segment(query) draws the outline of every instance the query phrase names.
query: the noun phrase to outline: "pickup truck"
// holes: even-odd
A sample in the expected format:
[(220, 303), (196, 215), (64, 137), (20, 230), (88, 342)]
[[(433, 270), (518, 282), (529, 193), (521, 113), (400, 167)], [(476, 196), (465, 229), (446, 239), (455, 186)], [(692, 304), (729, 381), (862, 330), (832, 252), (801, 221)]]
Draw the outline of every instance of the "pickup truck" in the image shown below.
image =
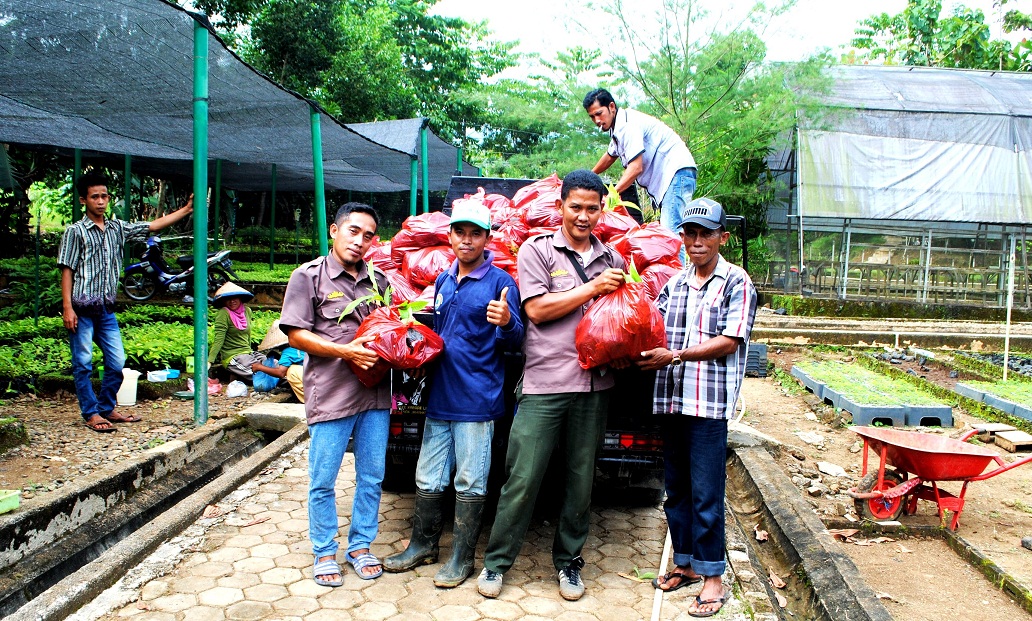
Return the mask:
[[(653, 502), (662, 498), (663, 482), (662, 438), (652, 412), (652, 390), (655, 373), (631, 368), (617, 371), (617, 386), (612, 392), (605, 436), (596, 459), (596, 490), (631, 492)], [(424, 381), (416, 380), (399, 371), (394, 371), (392, 377), (393, 398), (385, 484), (389, 487), (410, 487), (420, 446), (425, 409), (425, 394), (434, 387)], [(472, 177), (454, 177), (444, 204), (450, 206), (453, 200), (467, 194), (474, 194), (480, 186), (488, 193), (502, 194), (511, 198), (517, 190), (534, 181), (529, 179), (503, 179)], [(511, 416), (496, 422), (490, 489), (496, 493), (504, 480), (504, 464)], [(507, 408), (515, 412), (515, 387), (522, 373), (523, 360), (521, 354), (507, 354), (505, 386)], [(432, 327), (433, 314), (417, 314), (417, 318)], [(553, 462), (562, 458), (560, 450), (553, 455)]]

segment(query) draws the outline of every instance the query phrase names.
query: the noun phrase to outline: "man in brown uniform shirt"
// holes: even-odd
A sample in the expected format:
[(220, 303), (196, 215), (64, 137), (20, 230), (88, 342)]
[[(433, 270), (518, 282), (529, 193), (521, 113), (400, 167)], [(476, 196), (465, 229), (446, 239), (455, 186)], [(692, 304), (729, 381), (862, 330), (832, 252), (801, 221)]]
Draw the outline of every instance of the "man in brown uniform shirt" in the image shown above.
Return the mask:
[(521, 547), (546, 468), (560, 437), (567, 438), (563, 449), (566, 457), (565, 494), (553, 546), (553, 558), (562, 598), (578, 600), (585, 590), (579, 574), (583, 564), (580, 554), (588, 534), (590, 501), (596, 451), (604, 433), (608, 404), (608, 391), (615, 383), (607, 368), (584, 370), (578, 364), (574, 333), (584, 312), (594, 298), (613, 291), (623, 283), (624, 260), (590, 233), (601, 218), (604, 186), (597, 174), (579, 169), (564, 177), (558, 208), (564, 220), (559, 232), (532, 237), (521, 246), (518, 258), (520, 292), (526, 317), (525, 370), (518, 394), (518, 408), (511, 429), (506, 461), (507, 479), (504, 484), (477, 588), (484, 597), (498, 597), (502, 586), (502, 574), (511, 567)]
[(384, 274), (362, 260), (376, 236), (378, 216), (370, 206), (359, 203), (343, 204), (329, 230), (333, 243), (330, 254), (299, 266), (292, 274), (285, 293), (280, 327), (287, 335), (291, 346), (308, 353), (303, 379), (307, 420), (311, 440), (309, 452), (309, 536), (313, 545), (315, 582), (328, 586), (341, 586), (344, 576), (336, 560), (338, 523), (334, 487), (350, 437), (354, 437), (356, 481), (346, 558), (361, 579), (373, 579), (382, 573), (381, 563), (368, 550), (378, 531), (378, 515), (389, 427), (389, 389), (387, 380), (372, 389), (363, 385), (348, 366), (348, 360), (368, 370), (379, 357), (363, 345), (375, 337), (354, 338), (358, 327), (374, 307), (366, 302), (345, 315), (345, 309), (352, 301), (372, 293), (374, 277), (381, 293), (390, 284)]

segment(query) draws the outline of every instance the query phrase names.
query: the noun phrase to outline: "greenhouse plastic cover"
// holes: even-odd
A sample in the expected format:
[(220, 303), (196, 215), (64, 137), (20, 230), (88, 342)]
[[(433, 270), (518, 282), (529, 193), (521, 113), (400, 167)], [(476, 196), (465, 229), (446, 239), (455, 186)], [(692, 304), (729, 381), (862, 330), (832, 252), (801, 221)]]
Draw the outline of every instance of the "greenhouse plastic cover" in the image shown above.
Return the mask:
[[(392, 120), (364, 123), (349, 123), (347, 127), (377, 143), (408, 154), (412, 158), (419, 157), (421, 128), (427, 124), (428, 120), (424, 118)], [(453, 173), (457, 174), (457, 148), (443, 140), (432, 132), (428, 132), (427, 140), (430, 181), (430, 191), (445, 191), (449, 189)], [(464, 160), (462, 174), (466, 176), (479, 176), (480, 169)], [(403, 174), (410, 175), (410, 171), (407, 167)]]
[(859, 218), (1009, 224), (1032, 224), (1032, 74), (1019, 73), (880, 66), (846, 66), (833, 68), (834, 83), (824, 102), (832, 108), (830, 116), (809, 123), (801, 120), (798, 145), (799, 203), (803, 217)]
[[(193, 153), (193, 48), (195, 17), (207, 25), (206, 19), (159, 0), (0, 0), (0, 142), (84, 150), (84, 161), (121, 162), (122, 153), (133, 155), (133, 171), (189, 175)], [(279, 86), (236, 57), (215, 35), (209, 35), (209, 159), (223, 159), (223, 185), (239, 189), (264, 189), (270, 185), (272, 163), (277, 164), (277, 187), (282, 190), (312, 190), (311, 103)], [(381, 145), (339, 123), (320, 110), (325, 180), (328, 187), (366, 191), (400, 191), (409, 190), (411, 153)], [(448, 177), (456, 165), (453, 146), (450, 163), (445, 170)]]

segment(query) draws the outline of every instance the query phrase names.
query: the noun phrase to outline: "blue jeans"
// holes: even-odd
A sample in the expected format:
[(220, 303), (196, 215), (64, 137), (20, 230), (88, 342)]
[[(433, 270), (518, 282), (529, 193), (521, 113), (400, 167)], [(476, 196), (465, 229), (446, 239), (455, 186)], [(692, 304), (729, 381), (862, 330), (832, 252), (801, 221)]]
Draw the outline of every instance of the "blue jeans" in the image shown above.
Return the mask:
[[(125, 355), (119, 328), (115, 314), (109, 311), (95, 317), (78, 316), (77, 330), (69, 332), (69, 336), (72, 358), (72, 369), (76, 393), (84, 421), (98, 414), (106, 417), (112, 413), (116, 405), (116, 395), (122, 383)], [(91, 381), (92, 371), (92, 345), (95, 341), (103, 354), (104, 374), (99, 395), (95, 394)]]
[(421, 447), (415, 475), (416, 484), (419, 489), (431, 493), (443, 492), (451, 482), (453, 470), (455, 492), (469, 496), (485, 496), (492, 455), (491, 446), (495, 421), (472, 422), (468, 421), (449, 421), (426, 418)]
[(664, 505), (673, 545), (673, 561), (678, 566), (690, 566), (698, 575), (709, 576), (723, 575), (725, 568), (725, 516), (724, 511), (727, 447), (727, 420), (675, 414), (663, 417), (665, 477), (667, 498)]
[[(669, 186), (660, 203), (661, 210), (660, 219), (662, 225), (676, 234), (680, 233), (678, 226), (687, 204), (691, 201), (697, 186), (697, 172), (695, 168), (685, 168), (676, 172)], [(679, 255), (682, 265), (686, 265), (685, 261), (686, 257), (685, 250), (682, 244)]]
[(378, 533), (378, 517), (389, 427), (389, 409), (373, 409), (343, 418), (310, 425), (309, 470), (309, 534), (315, 557), (334, 556), (339, 548), (335, 540), (339, 528), (334, 487), (349, 440), (354, 435), (354, 447), (356, 479), (348, 539), (348, 552), (369, 548)]

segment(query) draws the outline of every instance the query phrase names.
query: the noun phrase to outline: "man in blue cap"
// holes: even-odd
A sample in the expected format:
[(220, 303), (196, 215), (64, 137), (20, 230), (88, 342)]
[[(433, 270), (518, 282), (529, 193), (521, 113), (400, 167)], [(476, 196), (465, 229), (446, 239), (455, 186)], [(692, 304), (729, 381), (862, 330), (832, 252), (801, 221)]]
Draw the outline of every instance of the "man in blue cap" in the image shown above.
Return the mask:
[(749, 339), (757, 303), (755, 288), (745, 270), (724, 260), (719, 250), (729, 239), (724, 210), (718, 202), (702, 197), (687, 204), (678, 227), (691, 263), (665, 285), (656, 303), (664, 316), (669, 349), (659, 348), (642, 352), (643, 360), (637, 363), (645, 370), (658, 370), (654, 392), (654, 414), (662, 415), (667, 500), (664, 505), (673, 544), (675, 570), (652, 581), (655, 588), (669, 592), (700, 581), (705, 584), (688, 611), (692, 617), (706, 617), (716, 615), (728, 597), (721, 578), (727, 566), (724, 557), (724, 514), (725, 470), (728, 420), (732, 417), (745, 373)]
[(416, 471), (417, 490), (412, 533), (407, 550), (384, 559), (384, 569), (396, 573), (438, 560), (444, 493), (454, 477), (456, 498), (451, 559), (435, 575), (434, 584), (448, 589), (459, 585), (471, 574), (487, 491), (494, 421), (507, 414), (503, 394), (504, 369), (502, 353), (519, 351), (524, 335), (517, 284), (507, 272), (493, 265), (493, 253), (484, 249), (490, 237), (490, 210), (478, 199), (455, 200), (450, 220), (449, 239), (456, 258), (448, 270), (439, 275), (435, 283), (435, 328), (446, 344), (433, 375), (421, 448)]

